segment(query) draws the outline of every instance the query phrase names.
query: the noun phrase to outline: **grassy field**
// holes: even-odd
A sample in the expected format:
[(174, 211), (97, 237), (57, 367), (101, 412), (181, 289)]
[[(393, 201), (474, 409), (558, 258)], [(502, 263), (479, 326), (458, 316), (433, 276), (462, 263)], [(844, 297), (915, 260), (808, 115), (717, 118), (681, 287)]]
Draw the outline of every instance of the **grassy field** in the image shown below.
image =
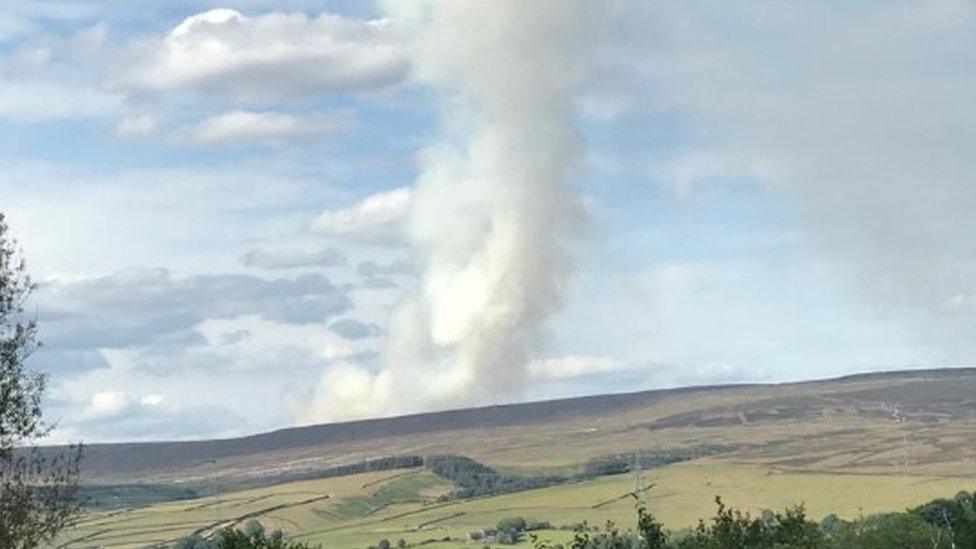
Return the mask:
[[(628, 526), (634, 521), (633, 502), (620, 497), (634, 489), (632, 477), (609, 477), (475, 500), (437, 503), (453, 487), (425, 470), (392, 470), (318, 480), (283, 483), (287, 475), (308, 474), (388, 456), (464, 455), (499, 471), (523, 474), (579, 473), (589, 460), (643, 452), (684, 452), (691, 460), (648, 472), (652, 509), (669, 528), (683, 528), (713, 514), (716, 494), (732, 505), (754, 512), (803, 502), (817, 520), (829, 512), (848, 517), (904, 508), (976, 486), (976, 369), (957, 372), (936, 371), (861, 377), (813, 383), (695, 389), (540, 403), (288, 430), (245, 439), (96, 447), (86, 464), (86, 481), (94, 485), (146, 483), (167, 488), (221, 488), (219, 496), (92, 514), (54, 545), (67, 548), (159, 546), (194, 532), (206, 534), (253, 519), (328, 548), (369, 547), (384, 538), (414, 544), (447, 538), (453, 540), (424, 547), (456, 547), (468, 532), (495, 525), (500, 518), (517, 515), (566, 526), (585, 520), (598, 525), (609, 519)], [(550, 532), (551, 537), (567, 537), (567, 529)]]
[[(55, 545), (62, 547), (142, 547), (165, 543), (195, 531), (211, 533), (216, 527), (239, 524), (254, 518), (271, 528), (281, 528), (291, 536), (333, 548), (369, 547), (384, 537), (394, 542), (401, 538), (412, 544), (449, 538), (455, 541), (428, 544), (423, 547), (458, 547), (469, 532), (497, 523), (502, 517), (519, 516), (547, 521), (557, 528), (586, 520), (595, 525), (610, 519), (626, 527), (634, 521), (633, 500), (623, 496), (634, 489), (634, 479), (628, 475), (605, 477), (585, 482), (468, 501), (439, 503), (436, 498), (451, 488), (440, 479), (421, 469), (366, 474), (315, 481), (307, 481), (227, 494), (219, 497), (168, 503), (140, 509), (92, 515)], [(687, 527), (712, 514), (714, 496), (720, 495), (731, 505), (754, 512), (803, 502), (813, 518), (832, 513), (847, 517), (905, 508), (938, 497), (976, 487), (976, 479), (956, 477), (787, 472), (761, 465), (701, 461), (676, 465), (647, 472), (645, 479), (655, 485), (650, 493), (650, 507), (669, 528)], [(567, 531), (545, 532), (548, 537), (563, 539), (570, 535)]]

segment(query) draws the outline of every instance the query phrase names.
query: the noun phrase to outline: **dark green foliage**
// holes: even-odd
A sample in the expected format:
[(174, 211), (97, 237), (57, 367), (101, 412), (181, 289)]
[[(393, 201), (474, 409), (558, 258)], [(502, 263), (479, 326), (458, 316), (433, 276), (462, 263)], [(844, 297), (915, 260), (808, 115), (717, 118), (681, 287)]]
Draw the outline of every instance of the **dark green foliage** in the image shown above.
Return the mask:
[(515, 544), (522, 540), (523, 534), (526, 530), (527, 526), (527, 521), (521, 517), (510, 517), (500, 520), (496, 527), (498, 542), (502, 544)]
[(175, 549), (315, 549), (319, 546), (314, 546), (304, 543), (285, 540), (283, 533), (279, 530), (268, 533), (260, 522), (252, 520), (247, 522), (243, 529), (227, 529), (218, 533), (211, 541), (196, 535), (185, 538), (176, 543)]
[[(840, 533), (829, 547), (836, 549), (918, 549), (923, 548), (940, 549), (953, 547), (951, 534), (928, 523), (918, 515), (911, 513), (893, 513), (869, 517), (844, 525)], [(957, 545), (956, 547), (973, 547), (969, 545)]]
[(547, 530), (552, 528), (551, 524), (547, 521), (533, 520), (528, 520), (526, 526), (525, 531)]
[(965, 548), (976, 547), (976, 492), (961, 492), (952, 499), (936, 499), (911, 511), (934, 527), (946, 530), (952, 537), (957, 547)]
[(465, 456), (453, 455), (428, 456), (423, 464), (434, 473), (452, 482), (456, 489), (443, 499), (458, 499), (496, 495), (540, 488), (602, 476), (631, 472), (635, 463), (643, 469), (650, 469), (721, 452), (729, 448), (715, 445), (700, 445), (690, 448), (656, 451), (641, 451), (635, 456), (631, 454), (610, 455), (592, 459), (585, 464), (581, 472), (571, 475), (543, 475), (525, 476), (504, 474)]
[[(592, 532), (585, 522), (578, 525), (574, 528), (575, 533), (573, 541), (569, 545), (569, 549), (664, 549), (668, 547), (668, 538), (662, 526), (646, 508), (642, 503), (637, 504), (638, 523), (637, 532), (628, 531), (622, 532), (612, 521), (608, 521), (602, 531)], [(532, 540), (534, 549), (563, 549), (562, 545), (558, 544), (532, 536)]]
[[(451, 455), (424, 457), (410, 455), (385, 457), (312, 471), (291, 472), (217, 483), (211, 482), (175, 486), (156, 484), (140, 484), (81, 486), (79, 496), (82, 505), (89, 508), (109, 509), (125, 507), (139, 507), (161, 502), (198, 498), (225, 492), (264, 487), (288, 482), (346, 476), (369, 472), (417, 468), (425, 465), (432, 471), (456, 485), (456, 490), (444, 499), (476, 497), (521, 491), (588, 479), (599, 476), (629, 471), (633, 464), (633, 456), (622, 454), (593, 459), (586, 464), (581, 472), (573, 475), (551, 475), (523, 476), (502, 474), (469, 458)], [(722, 451), (724, 447), (703, 445), (689, 449), (641, 452), (638, 459), (642, 468), (652, 468)]]
[(687, 448), (659, 450), (645, 450), (634, 453), (610, 455), (593, 458), (585, 463), (583, 471), (578, 477), (586, 478), (627, 473), (633, 471), (635, 464), (642, 469), (651, 469), (665, 466), (705, 456), (717, 454), (729, 450), (727, 447), (715, 445), (704, 444)]
[(459, 478), (463, 476), (497, 476), (498, 474), (495, 470), (465, 456), (445, 455), (428, 456), (424, 462), (426, 467), (436, 474), (445, 478), (450, 479)]
[(27, 368), (26, 361), (38, 347), (36, 323), (24, 314), (24, 305), (34, 287), (18, 254), (15, 242), (10, 238), (4, 217), (0, 214), (0, 547), (7, 549), (33, 548), (51, 539), (72, 522), (78, 511), (76, 499), (81, 448), (73, 447), (64, 454), (46, 455), (37, 449), (36, 442), (49, 433), (49, 427), (42, 421), (41, 404), (46, 377)]
[(500, 532), (524, 532), (527, 527), (527, 521), (521, 517), (511, 517), (500, 520), (495, 529)]
[(587, 527), (586, 523), (581, 524), (576, 530), (573, 541), (568, 545), (572, 549), (646, 549), (639, 537), (632, 532), (622, 532), (612, 521), (608, 521), (601, 532), (591, 533)]
[[(234, 491), (269, 486), (289, 482), (349, 476), (369, 472), (385, 471), (390, 470), (418, 468), (424, 466), (424, 458), (420, 456), (407, 455), (403, 456), (389, 456), (367, 460), (360, 462), (309, 471), (294, 472), (260, 477), (244, 482), (236, 482), (220, 487), (217, 491)], [(213, 486), (204, 486), (197, 490), (202, 495), (208, 495), (214, 492)]]
[(836, 538), (841, 532), (844, 526), (844, 522), (835, 514), (831, 514), (824, 518), (821, 523), (821, 531), (829, 538)]
[(81, 486), (79, 490), (79, 500), (85, 508), (112, 509), (126, 507), (140, 507), (162, 502), (194, 499), (225, 492), (265, 487), (290, 482), (347, 476), (370, 472), (423, 467), (424, 461), (421, 456), (390, 456), (344, 465), (310, 471), (292, 472), (252, 477), (244, 480), (238, 479), (217, 483), (210, 481), (178, 486), (162, 484), (139, 484), (93, 485)]
[(766, 511), (759, 517), (752, 517), (748, 514), (725, 506), (720, 497), (716, 497), (717, 511), (710, 524), (702, 522), (689, 535), (675, 541), (673, 547), (684, 549), (774, 549), (782, 548), (801, 549), (816, 549), (826, 547), (826, 539), (818, 524), (807, 519), (804, 508), (799, 506), (786, 509), (783, 513)]
[(112, 509), (127, 507), (141, 507), (167, 501), (176, 501), (192, 499), (203, 497), (203, 493), (190, 487), (159, 484), (129, 484), (125, 485), (84, 485), (79, 487), (78, 498), (81, 505), (87, 508)]
[(191, 535), (180, 540), (174, 545), (174, 549), (212, 549), (213, 545), (207, 540), (199, 535)]
[[(719, 497), (715, 499), (719, 509), (709, 525), (702, 521), (693, 531), (669, 536), (662, 526), (642, 504), (637, 505), (638, 525), (637, 532), (621, 531), (613, 522), (608, 522), (602, 531), (591, 532), (585, 523), (577, 527), (575, 536), (569, 547), (573, 549), (825, 549), (837, 547), (822, 532), (819, 525), (807, 519), (802, 507), (789, 508), (782, 513), (766, 512), (759, 518), (753, 518), (737, 510), (726, 507)], [(536, 549), (552, 549), (557, 545), (546, 541), (534, 540)]]
[(442, 455), (425, 458), (425, 465), (434, 473), (450, 481), (455, 485), (455, 490), (448, 496), (454, 498), (466, 498), (509, 493), (550, 486), (566, 482), (568, 477), (555, 475), (523, 476), (502, 474), (493, 469), (464, 456)]
[(664, 549), (667, 545), (667, 537), (662, 526), (643, 504), (639, 504), (637, 508), (638, 518), (638, 534), (646, 549)]
[[(676, 533), (667, 533), (645, 508), (638, 504), (638, 532), (622, 531), (610, 521), (601, 531), (593, 531), (584, 523), (578, 525), (570, 549), (968, 549), (976, 549), (973, 530), (976, 523), (976, 493), (962, 492), (952, 499), (938, 499), (906, 512), (875, 515), (848, 522), (830, 514), (819, 524), (808, 519), (802, 506), (788, 508), (782, 512), (764, 511), (758, 518), (727, 506), (717, 497), (717, 512), (709, 522), (701, 521), (695, 529)], [(533, 538), (535, 549), (556, 549), (558, 544)]]
[(417, 468), (424, 466), (424, 459), (419, 456), (391, 456), (367, 460), (362, 462), (346, 465), (334, 467), (309, 474), (309, 479), (316, 478), (327, 478), (343, 476), (348, 476), (368, 472), (383, 471), (397, 469)]

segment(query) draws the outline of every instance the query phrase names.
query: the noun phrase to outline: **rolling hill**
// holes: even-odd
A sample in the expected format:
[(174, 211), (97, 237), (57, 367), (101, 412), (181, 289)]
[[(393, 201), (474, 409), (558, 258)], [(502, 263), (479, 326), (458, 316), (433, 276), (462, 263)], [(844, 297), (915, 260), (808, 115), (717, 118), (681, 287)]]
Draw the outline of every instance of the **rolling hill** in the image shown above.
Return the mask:
[(464, 455), (499, 468), (518, 471), (555, 470), (577, 467), (591, 459), (614, 453), (700, 448), (704, 444), (723, 449), (722, 458), (753, 463), (768, 463), (799, 470), (875, 473), (915, 471), (939, 474), (976, 475), (976, 463), (971, 459), (976, 445), (976, 368), (862, 374), (829, 380), (782, 384), (697, 387), (595, 396), (441, 412), (391, 418), (292, 428), (241, 438), (203, 441), (89, 445), (86, 450), (84, 482), (91, 485), (153, 483), (218, 486), (243, 482), (261, 484), (319, 474), (329, 469), (386, 456), (445, 454)]
[[(91, 445), (86, 463), (85, 490), (96, 504), (77, 527), (65, 533), (54, 546), (64, 548), (165, 546), (194, 531), (203, 535), (253, 519), (326, 547), (368, 547), (383, 538), (404, 539), (408, 546), (457, 547), (467, 544), (467, 534), (514, 514), (550, 522), (549, 538), (564, 539), (568, 526), (583, 520), (629, 522), (633, 517), (633, 476), (625, 471), (637, 459), (654, 485), (651, 505), (668, 527), (681, 528), (710, 513), (714, 495), (751, 512), (803, 502), (816, 519), (830, 512), (852, 518), (865, 513), (898, 510), (965, 489), (973, 490), (976, 476), (976, 369), (944, 369), (881, 373), (799, 383), (703, 387), (598, 396), (423, 414), (396, 418), (294, 428), (244, 438), (210, 441)], [(512, 489), (459, 497), (465, 479), (437, 469), (437, 455), (512, 479), (529, 479)]]

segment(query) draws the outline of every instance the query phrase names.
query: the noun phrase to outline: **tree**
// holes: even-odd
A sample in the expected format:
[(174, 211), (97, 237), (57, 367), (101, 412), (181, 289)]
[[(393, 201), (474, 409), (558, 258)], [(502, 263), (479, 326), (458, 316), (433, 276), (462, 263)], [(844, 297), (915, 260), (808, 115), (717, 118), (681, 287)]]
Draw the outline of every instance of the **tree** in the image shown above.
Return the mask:
[(25, 315), (24, 306), (34, 287), (13, 239), (9, 235), (5, 218), (0, 213), (0, 547), (12, 549), (32, 548), (50, 540), (72, 522), (79, 512), (77, 493), (81, 447), (73, 447), (69, 452), (57, 455), (41, 452), (35, 442), (47, 435), (51, 428), (42, 420), (41, 405), (46, 377), (28, 369), (25, 362), (38, 347), (36, 322)]
[(213, 549), (213, 544), (198, 534), (189, 536), (185, 537), (177, 541), (173, 548), (174, 549)]
[(526, 530), (527, 522), (523, 517), (509, 517), (501, 520), (497, 523), (496, 530), (500, 532), (509, 532), (520, 533)]
[(644, 547), (648, 549), (664, 549), (667, 544), (667, 536), (664, 531), (663, 526), (647, 509), (643, 504), (639, 503), (637, 507), (638, 519), (638, 532)]
[(301, 542), (285, 540), (283, 534), (279, 529), (268, 534), (260, 522), (251, 520), (247, 523), (243, 530), (237, 529), (226, 529), (217, 534), (208, 546), (202, 546), (208, 549), (315, 549), (312, 545)]
[(947, 549), (954, 546), (952, 540), (938, 528), (926, 522), (923, 518), (911, 513), (893, 513), (868, 517), (847, 525), (838, 536), (834, 545), (838, 549), (916, 549), (920, 548)]
[(976, 547), (976, 492), (963, 492), (958, 493), (953, 499), (936, 499), (913, 510), (912, 513), (920, 517), (931, 525), (945, 531), (947, 536), (951, 536), (956, 547)]

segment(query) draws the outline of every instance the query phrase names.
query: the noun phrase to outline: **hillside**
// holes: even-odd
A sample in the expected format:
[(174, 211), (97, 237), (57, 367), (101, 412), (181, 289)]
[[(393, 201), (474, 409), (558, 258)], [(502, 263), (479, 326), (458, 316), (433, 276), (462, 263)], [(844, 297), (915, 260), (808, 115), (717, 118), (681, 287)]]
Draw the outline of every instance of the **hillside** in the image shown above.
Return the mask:
[(976, 475), (976, 464), (971, 459), (976, 443), (976, 369), (942, 369), (869, 374), (822, 381), (782, 384), (699, 387), (597, 396), (459, 410), (392, 418), (293, 428), (242, 438), (204, 441), (90, 445), (86, 450), (85, 483), (95, 484), (157, 483), (219, 486), (224, 483), (253, 482), (260, 485), (383, 456), (402, 455), (461, 454), (498, 467), (519, 470), (574, 468), (591, 458), (637, 450), (695, 449), (705, 444), (723, 449), (722, 458), (741, 462), (771, 464), (792, 469), (870, 473), (906, 472), (936, 474)]
[[(817, 520), (828, 512), (851, 518), (880, 511), (895, 511), (973, 487), (976, 470), (976, 368), (882, 373), (800, 383), (689, 388), (549, 401), (289, 429), (240, 439), (142, 444), (93, 445), (88, 450), (85, 493), (93, 503), (82, 523), (64, 534), (54, 546), (67, 548), (163, 546), (194, 532), (204, 535), (254, 519), (294, 537), (333, 547), (368, 547), (383, 538), (403, 539), (410, 544), (444, 548), (466, 546), (466, 534), (514, 514), (546, 521), (557, 527), (583, 521), (628, 523), (633, 517), (633, 474), (619, 474), (639, 459), (646, 479), (654, 484), (651, 503), (667, 526), (680, 529), (711, 513), (714, 495), (751, 512), (803, 502)], [(464, 478), (437, 468), (438, 459), (470, 465), (506, 477), (513, 488), (465, 493)], [(554, 539), (564, 539), (567, 529), (550, 531)], [(367, 462), (375, 469), (359, 470)]]
[[(634, 523), (633, 500), (625, 495), (635, 488), (632, 475), (616, 475), (534, 490), (475, 499), (439, 501), (438, 496), (448, 489), (444, 480), (419, 469), (362, 474), (322, 480), (296, 482), (147, 507), (89, 514), (51, 546), (68, 549), (171, 547), (173, 542), (194, 532), (206, 536), (224, 527), (239, 527), (248, 520), (258, 520), (270, 529), (282, 529), (291, 537), (333, 549), (374, 547), (380, 539), (403, 540), (411, 547), (444, 548), (471, 547), (467, 533), (492, 526), (506, 517), (521, 516), (548, 523), (552, 528), (541, 534), (547, 538), (566, 542), (573, 534), (566, 526), (585, 521), (598, 525), (609, 519), (622, 526)], [(713, 496), (720, 495), (729, 504), (756, 514), (763, 508), (780, 508), (802, 502), (816, 521), (831, 513), (850, 520), (869, 512), (896, 511), (973, 487), (969, 479), (937, 476), (781, 473), (757, 466), (685, 462), (646, 473), (655, 486), (650, 493), (650, 506), (669, 529), (688, 527), (714, 512)]]

